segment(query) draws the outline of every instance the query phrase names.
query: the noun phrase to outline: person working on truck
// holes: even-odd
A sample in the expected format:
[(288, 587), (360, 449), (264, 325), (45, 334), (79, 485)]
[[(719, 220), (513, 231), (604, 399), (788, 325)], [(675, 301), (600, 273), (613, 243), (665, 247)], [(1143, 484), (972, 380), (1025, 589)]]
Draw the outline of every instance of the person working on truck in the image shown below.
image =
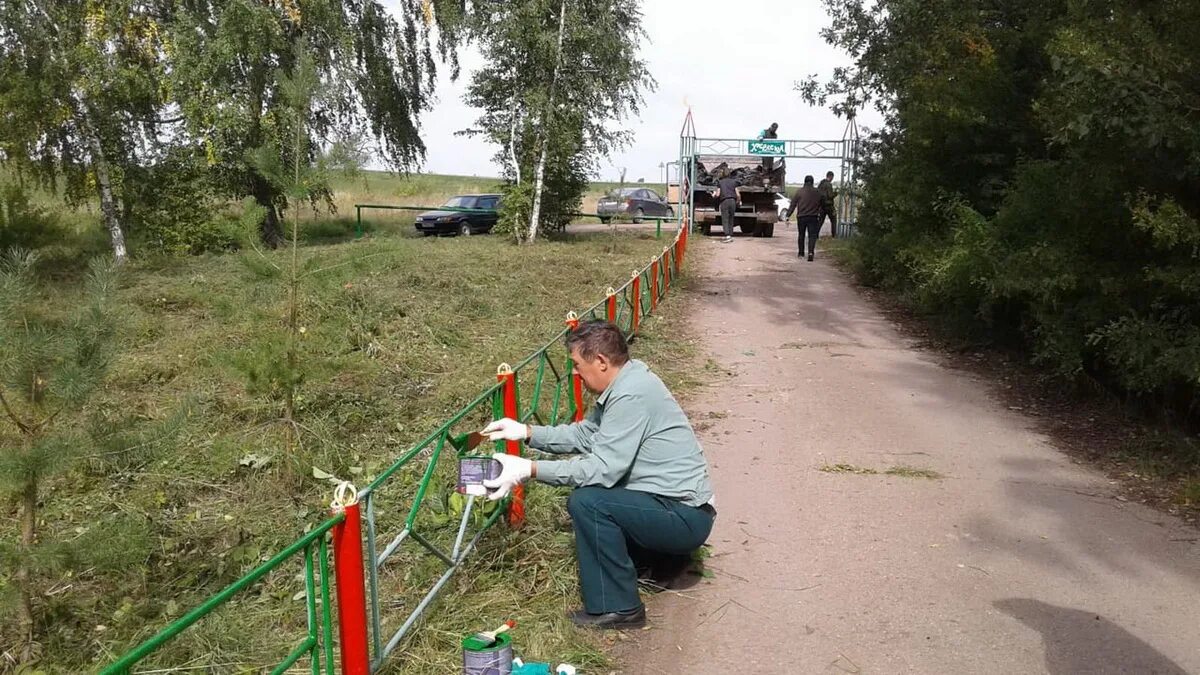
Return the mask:
[(821, 194), (822, 200), (822, 214), (820, 220), (822, 225), (827, 216), (831, 225), (831, 237), (836, 237), (837, 217), (834, 201), (837, 194), (833, 187), (834, 172), (828, 171), (824, 180), (819, 183), (816, 190)]
[(723, 243), (729, 243), (733, 241), (732, 235), (736, 210), (740, 200), (740, 196), (737, 190), (739, 182), (726, 170), (718, 182), (718, 188), (714, 193), (714, 197), (718, 202), (724, 234)]
[[(757, 138), (759, 140), (777, 139), (778, 123), (773, 122), (769, 127), (761, 131)], [(762, 161), (762, 165), (764, 172), (768, 175), (773, 171), (774, 161), (774, 157), (765, 157)]]
[(792, 198), (785, 219), (790, 218), (792, 213), (796, 212), (798, 216), (798, 243), (799, 249), (798, 256), (804, 256), (806, 232), (808, 237), (807, 260), (814, 261), (815, 247), (821, 226), (822, 204), (821, 195), (814, 186), (814, 179), (812, 175), (807, 175), (801, 188), (797, 189)]
[(698, 440), (684, 412), (662, 382), (643, 362), (629, 359), (628, 344), (617, 326), (606, 321), (589, 321), (567, 335), (566, 346), (585, 387), (598, 396), (592, 409), (582, 422), (557, 426), (529, 426), (507, 418), (492, 422), (482, 432), (493, 440), (523, 441), (530, 447), (549, 453), (580, 453), (579, 459), (559, 461), (532, 461), (515, 455), (495, 454), (504, 469), (497, 479), (483, 482), (492, 500), (505, 498), (513, 488), (531, 478), (550, 485), (574, 487), (567, 502), (575, 533), (583, 608), (569, 615), (576, 625), (599, 628), (629, 628), (645, 625), (645, 608), (638, 595), (637, 571), (630, 549), (663, 553), (685, 561), (708, 539), (716, 514), (707, 464)]

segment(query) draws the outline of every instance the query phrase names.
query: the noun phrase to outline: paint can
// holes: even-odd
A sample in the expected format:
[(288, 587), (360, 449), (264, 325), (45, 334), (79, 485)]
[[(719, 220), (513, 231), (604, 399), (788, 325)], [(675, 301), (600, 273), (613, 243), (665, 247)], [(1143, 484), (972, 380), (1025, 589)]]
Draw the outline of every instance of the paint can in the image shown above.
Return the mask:
[(472, 635), (465, 638), (462, 643), (463, 653), (463, 675), (511, 675), (513, 667), (513, 648), (510, 634), (503, 633), (497, 636), (495, 644), (487, 646)]
[(499, 477), (503, 468), (500, 462), (489, 456), (465, 456), (459, 458), (459, 473), (457, 491), (464, 494), (479, 496), (486, 495), (487, 491), (482, 484), (484, 480), (493, 480)]

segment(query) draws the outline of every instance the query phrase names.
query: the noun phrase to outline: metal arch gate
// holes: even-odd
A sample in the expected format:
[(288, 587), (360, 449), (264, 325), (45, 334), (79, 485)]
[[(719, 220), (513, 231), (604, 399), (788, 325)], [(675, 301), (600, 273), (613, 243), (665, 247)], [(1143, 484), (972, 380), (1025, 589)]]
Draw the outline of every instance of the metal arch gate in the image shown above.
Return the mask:
[(697, 176), (696, 164), (700, 155), (719, 156), (739, 156), (752, 155), (797, 159), (839, 159), (841, 184), (840, 197), (837, 207), (838, 217), (836, 236), (850, 236), (855, 234), (859, 192), (857, 173), (860, 165), (862, 146), (856, 119), (851, 113), (842, 140), (779, 140), (774, 143), (780, 148), (779, 152), (750, 152), (749, 146), (757, 139), (701, 138), (697, 136), (692, 112), (688, 110), (680, 135), (678, 211), (687, 215), (688, 222), (694, 222), (695, 197), (691, 186), (696, 184)]

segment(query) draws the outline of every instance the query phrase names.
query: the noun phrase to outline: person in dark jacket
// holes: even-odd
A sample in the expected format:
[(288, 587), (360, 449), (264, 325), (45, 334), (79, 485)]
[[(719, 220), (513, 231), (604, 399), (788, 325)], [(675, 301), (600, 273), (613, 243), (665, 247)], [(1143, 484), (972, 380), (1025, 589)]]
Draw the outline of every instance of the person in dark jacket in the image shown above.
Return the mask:
[(739, 186), (737, 179), (731, 176), (729, 171), (725, 171), (718, 183), (716, 194), (724, 232), (722, 243), (731, 243), (734, 223), (737, 206), (740, 202), (740, 195), (737, 190)]
[(829, 171), (826, 175), (825, 179), (818, 184), (817, 191), (822, 195), (822, 204), (823, 212), (820, 219), (822, 224), (827, 216), (831, 224), (831, 237), (836, 237), (837, 217), (834, 200), (837, 195), (836, 191), (833, 187), (834, 172)]
[(785, 219), (789, 219), (794, 211), (798, 217), (798, 256), (804, 256), (806, 232), (807, 234), (807, 261), (814, 261), (815, 247), (822, 223), (823, 208), (821, 195), (814, 186), (814, 179), (812, 175), (807, 175), (801, 188), (797, 189), (791, 200)]

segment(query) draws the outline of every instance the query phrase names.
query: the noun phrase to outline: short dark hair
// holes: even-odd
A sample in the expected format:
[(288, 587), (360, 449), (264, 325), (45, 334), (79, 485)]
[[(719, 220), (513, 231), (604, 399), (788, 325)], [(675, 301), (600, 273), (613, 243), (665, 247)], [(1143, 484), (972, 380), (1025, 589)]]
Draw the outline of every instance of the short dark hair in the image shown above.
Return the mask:
[(602, 320), (594, 320), (580, 323), (578, 328), (568, 333), (566, 340), (566, 347), (569, 352), (577, 348), (582, 357), (589, 362), (595, 359), (598, 354), (603, 354), (613, 365), (621, 366), (630, 361), (628, 343), (619, 327), (610, 322)]
[(828, 171), (826, 175), (827, 178), (831, 178), (835, 175), (833, 171)]
[(809, 185), (813, 184), (814, 183), (814, 179), (812, 175), (806, 175), (804, 178), (804, 184)]

